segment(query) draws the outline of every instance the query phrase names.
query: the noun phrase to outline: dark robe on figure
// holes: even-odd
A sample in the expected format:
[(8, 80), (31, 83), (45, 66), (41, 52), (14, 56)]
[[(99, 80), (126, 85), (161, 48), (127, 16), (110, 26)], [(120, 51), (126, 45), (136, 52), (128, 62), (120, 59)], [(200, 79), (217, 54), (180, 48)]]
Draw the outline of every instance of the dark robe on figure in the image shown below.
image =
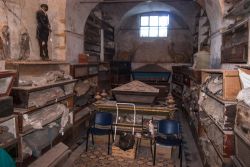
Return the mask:
[[(39, 43), (40, 51), (40, 57), (43, 59), (48, 59), (48, 39), (50, 31), (50, 25), (48, 17), (46, 13), (41, 9), (39, 11), (38, 10), (36, 15), (37, 23), (37, 38)], [(44, 44), (44, 45), (42, 44), (43, 42)]]

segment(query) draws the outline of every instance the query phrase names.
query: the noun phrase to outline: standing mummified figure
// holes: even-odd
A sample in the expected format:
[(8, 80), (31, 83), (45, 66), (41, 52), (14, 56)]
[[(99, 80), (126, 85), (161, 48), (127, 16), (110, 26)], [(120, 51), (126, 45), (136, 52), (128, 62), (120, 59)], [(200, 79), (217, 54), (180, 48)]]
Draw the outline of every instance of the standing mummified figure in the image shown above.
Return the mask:
[(10, 34), (8, 25), (4, 25), (2, 29), (3, 45), (3, 51), (5, 59), (10, 59)]
[(43, 60), (49, 60), (48, 51), (48, 40), (49, 34), (51, 31), (49, 20), (46, 12), (48, 11), (48, 5), (46, 4), (41, 4), (41, 9), (37, 11), (36, 15), (37, 23), (37, 38), (39, 43), (40, 51), (40, 56), (42, 59)]
[(19, 60), (27, 60), (29, 56), (30, 52), (30, 45), (29, 47), (30, 38), (28, 32), (23, 32), (20, 37), (20, 51)]

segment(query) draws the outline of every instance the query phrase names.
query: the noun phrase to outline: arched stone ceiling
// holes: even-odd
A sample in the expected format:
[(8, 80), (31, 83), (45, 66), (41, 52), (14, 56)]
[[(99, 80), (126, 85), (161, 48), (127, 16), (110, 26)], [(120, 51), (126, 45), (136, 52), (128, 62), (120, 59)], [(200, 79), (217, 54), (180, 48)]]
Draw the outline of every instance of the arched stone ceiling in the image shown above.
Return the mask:
[(151, 12), (167, 12), (171, 14), (176, 20), (180, 26), (184, 28), (191, 29), (191, 25), (188, 25), (184, 18), (185, 18), (181, 12), (175, 8), (174, 7), (162, 2), (142, 2), (144, 3), (140, 3), (128, 11), (127, 12), (122, 18), (120, 21), (120, 23), (115, 27), (118, 29), (126, 19), (134, 15), (136, 15)]

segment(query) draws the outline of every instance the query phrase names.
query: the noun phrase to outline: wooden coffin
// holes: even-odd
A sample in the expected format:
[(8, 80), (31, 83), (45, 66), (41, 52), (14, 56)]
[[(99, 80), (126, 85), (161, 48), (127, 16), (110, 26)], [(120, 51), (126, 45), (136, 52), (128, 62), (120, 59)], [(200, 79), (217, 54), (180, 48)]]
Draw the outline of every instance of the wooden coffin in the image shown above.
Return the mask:
[(0, 114), (0, 118), (3, 117), (7, 117), (12, 115), (13, 113), (13, 98), (9, 96), (4, 96), (6, 97), (0, 97), (0, 109), (1, 107)]
[[(222, 32), (222, 38), (221, 57), (221, 62), (224, 63), (247, 63), (248, 59), (248, 50), (249, 42), (248, 44), (249, 38), (249, 24), (248, 20), (250, 19), (245, 19), (247, 20), (242, 21), (235, 25), (231, 28), (226, 30), (227, 31)], [(250, 6), (247, 3), (243, 5)], [(232, 6), (236, 6), (238, 5), (234, 5)]]
[(17, 121), (17, 117), (12, 115), (12, 116), (7, 117), (3, 118), (0, 118), (0, 148), (6, 148), (12, 145), (17, 142), (18, 134)]
[(9, 95), (14, 82), (15, 76), (16, 73), (12, 71), (0, 71), (0, 97), (3, 96), (7, 96)]
[(147, 83), (148, 82), (154, 82), (158, 83), (163, 82), (168, 82), (169, 79), (171, 75), (171, 72), (157, 65), (153, 64), (149, 64), (142, 67), (136, 69), (132, 71), (133, 80), (137, 80), (142, 81)]
[(35, 87), (29, 86), (17, 87), (13, 87), (11, 94), (13, 97), (14, 103), (14, 107), (17, 108), (21, 108), (25, 109), (32, 110), (36, 108), (45, 106), (54, 103), (54, 102), (63, 100), (68, 97), (73, 95), (74, 91), (74, 87), (76, 80), (69, 80), (67, 81), (57, 82), (57, 83), (44, 86), (39, 86)]
[(246, 136), (240, 131), (236, 128), (235, 129), (235, 156), (236, 158), (242, 166), (243, 167), (249, 167), (250, 165), (250, 140), (246, 138)]
[[(208, 77), (214, 75), (220, 76), (222, 79), (222, 83), (221, 88), (222, 92), (221, 95), (216, 95), (223, 100), (232, 101), (236, 100), (236, 97), (241, 89), (241, 84), (239, 76), (238, 70), (232, 70), (214, 69), (205, 69), (203, 70), (202, 71), (202, 83), (205, 83)], [(245, 72), (249, 74), (249, 70), (244, 69), (244, 73)], [(210, 90), (206, 88), (204, 88), (206, 92), (210, 92)]]
[[(19, 126), (18, 126), (21, 133), (27, 133), (34, 130), (33, 126), (32, 128), (32, 123), (36, 123), (36, 121), (39, 121), (41, 124), (41, 126), (45, 126), (50, 123), (61, 118), (63, 112), (60, 107), (59, 108), (60, 103), (55, 103), (45, 107), (33, 110), (21, 109), (15, 109), (14, 112), (17, 116), (18, 114), (18, 122)], [(71, 110), (72, 110), (73, 106), (73, 96), (72, 96), (60, 102), (63, 104), (66, 104), (66, 107)]]
[[(201, 141), (204, 136), (207, 136), (208, 139), (211, 144), (212, 144), (218, 155), (222, 160), (223, 161), (225, 161), (230, 158), (231, 155), (232, 157), (234, 150), (234, 138), (233, 131), (225, 130), (222, 129), (210, 116), (203, 112), (202, 115), (203, 115), (200, 121), (201, 123), (200, 135), (200, 139)], [(206, 152), (206, 150), (202, 150), (205, 152)]]
[(156, 87), (151, 86), (139, 81), (133, 81), (131, 82), (123, 85), (112, 89), (112, 92), (118, 102), (137, 103), (141, 103), (152, 104), (155, 100), (157, 96), (159, 93), (159, 89), (155, 88)]
[(222, 167), (223, 165), (223, 161), (220, 156), (218, 156), (217, 150), (215, 148), (213, 144), (209, 139), (207, 135), (204, 135), (201, 139), (200, 137), (199, 143), (201, 150), (201, 157), (203, 164), (203, 166), (215, 167)]
[(200, 106), (204, 112), (205, 111), (216, 123), (219, 126), (224, 130), (233, 130), (235, 121), (236, 113), (236, 102), (229, 102), (223, 101), (218, 98), (216, 98), (216, 96), (209, 94), (206, 95), (204, 95), (203, 100), (200, 105)]
[(237, 113), (235, 122), (235, 126), (239, 132), (241, 132), (250, 143), (250, 106), (247, 105), (243, 102), (239, 102), (237, 105)]
[(70, 68), (69, 64), (65, 62), (55, 61), (7, 61), (6, 64), (6, 69), (11, 70), (15, 70), (17, 74), (16, 75), (16, 79), (14, 85), (15, 86), (21, 86), (20, 83), (20, 81), (29, 81), (31, 78), (44, 76), (47, 73), (53, 71), (62, 71), (66, 74), (70, 74)]

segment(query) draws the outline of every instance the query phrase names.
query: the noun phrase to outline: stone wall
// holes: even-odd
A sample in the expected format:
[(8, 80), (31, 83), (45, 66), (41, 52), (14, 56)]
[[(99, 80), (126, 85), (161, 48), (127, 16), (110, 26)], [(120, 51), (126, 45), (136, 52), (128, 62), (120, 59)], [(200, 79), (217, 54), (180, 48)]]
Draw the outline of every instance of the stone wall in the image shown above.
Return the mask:
[(74, 62), (74, 63), (78, 62), (78, 57), (79, 53), (83, 53), (84, 51), (84, 31), (85, 23), (90, 13), (95, 7), (98, 3), (79, 3), (83, 1), (81, 0), (67, 0), (66, 17), (66, 37), (67, 35), (66, 42), (67, 49), (66, 56), (67, 54), (66, 60), (69, 62)]
[[(192, 35), (194, 30), (196, 15), (199, 10), (199, 6), (195, 3), (191, 2), (187, 3), (188, 2), (171, 2), (173, 1), (165, 3), (161, 2), (154, 2), (149, 4), (145, 3), (137, 3), (105, 4), (101, 6), (103, 13), (104, 19), (114, 26), (116, 33), (115, 32), (116, 51), (117, 51), (115, 59), (126, 60), (131, 60), (135, 67), (140, 66), (146, 63), (159, 63), (163, 66), (169, 67), (168, 63), (169, 64), (176, 63), (184, 63), (191, 62), (192, 58)], [(170, 17), (170, 22), (171, 27), (169, 30), (169, 34), (167, 38), (152, 38), (144, 39), (139, 37), (139, 17), (141, 13), (149, 11), (171, 11), (176, 17)], [(174, 42), (174, 46), (170, 45)]]
[[(2, 29), (7, 26), (9, 27), (10, 41), (9, 40), (10, 58), (13, 59), (19, 59), (21, 50), (20, 41), (23, 33), (27, 33), (29, 37), (27, 52), (29, 56), (29, 60), (39, 60), (39, 50), (36, 35), (36, 23), (35, 14), (41, 3), (47, 3), (49, 7), (48, 15), (51, 23), (53, 32), (51, 34), (52, 42), (49, 42), (49, 54), (52, 60), (65, 60), (69, 62), (77, 62), (78, 58), (78, 54), (84, 52), (84, 39), (84, 26), (90, 12), (96, 7), (98, 3), (81, 3), (85, 0), (0, 0), (0, 35), (3, 41)], [(229, 24), (228, 20), (223, 19), (226, 6), (224, 4), (224, 0), (199, 0), (200, 4), (205, 8), (211, 25), (211, 46), (210, 50), (211, 54), (211, 67), (216, 68), (220, 68), (221, 53), (220, 49), (221, 45), (221, 30)], [(126, 3), (121, 3), (119, 7), (113, 8), (112, 7), (102, 8), (103, 16), (111, 22), (116, 29), (116, 36), (121, 39), (119, 33), (119, 31), (122, 25), (127, 19), (122, 17), (132, 8), (139, 4), (135, 3), (130, 4)], [(194, 29), (193, 29), (197, 6), (191, 4), (192, 2), (177, 2), (172, 1), (167, 4), (180, 11), (182, 15), (190, 30), (190, 34), (192, 34)], [(164, 51), (164, 46), (166, 46), (167, 40), (150, 40), (145, 43), (148, 47), (146, 48), (154, 48), (154, 44), (159, 47), (157, 53), (150, 53), (150, 55), (158, 55), (162, 53), (167, 53), (167, 46)], [(174, 62), (173, 59), (160, 56), (159, 61), (164, 62)], [(135, 61), (140, 62), (141, 60), (140, 56), (136, 56)], [(138, 36), (135, 36), (135, 40), (138, 45), (142, 42), (137, 40)], [(122, 46), (119, 44), (118, 48), (126, 48), (127, 43)], [(2, 56), (1, 44), (0, 43), (0, 59)], [(142, 54), (143, 51), (137, 51), (136, 55)], [(184, 47), (185, 49), (189, 48), (189, 44)], [(176, 52), (180, 51), (177, 46)], [(133, 34), (130, 32), (126, 32), (126, 34)], [(141, 50), (145, 49), (143, 44)], [(182, 36), (183, 32), (178, 35)], [(180, 46), (184, 44), (176, 44)]]
[(124, 21), (116, 38), (117, 49), (117, 53), (118, 59), (125, 59), (121, 56), (126, 56), (127, 53), (129, 57), (132, 62), (139, 63), (190, 63), (192, 58), (192, 37), (190, 31), (187, 29), (182, 29), (170, 15), (170, 25), (168, 33), (168, 37), (164, 38), (142, 38), (138, 35), (140, 34), (139, 28), (139, 24), (140, 16), (136, 15), (129, 18)]

